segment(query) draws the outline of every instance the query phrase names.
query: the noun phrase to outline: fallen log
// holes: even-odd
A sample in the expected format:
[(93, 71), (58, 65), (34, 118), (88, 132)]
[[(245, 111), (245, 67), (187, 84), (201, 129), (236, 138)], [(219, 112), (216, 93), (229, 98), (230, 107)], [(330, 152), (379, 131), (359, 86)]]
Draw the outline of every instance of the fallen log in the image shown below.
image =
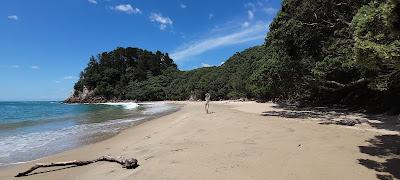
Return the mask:
[(138, 167), (138, 162), (136, 159), (132, 158), (127, 159), (123, 157), (102, 156), (102, 157), (93, 160), (81, 161), (73, 160), (75, 161), (57, 162), (46, 164), (42, 163), (38, 163), (30, 168), (29, 170), (19, 173), (14, 177), (17, 177), (26, 176), (30, 173), (39, 168), (55, 167), (60, 166), (69, 166), (73, 165), (78, 166), (82, 166), (101, 161), (112, 162), (114, 162), (122, 165), (123, 168), (129, 169), (133, 169), (137, 167)]

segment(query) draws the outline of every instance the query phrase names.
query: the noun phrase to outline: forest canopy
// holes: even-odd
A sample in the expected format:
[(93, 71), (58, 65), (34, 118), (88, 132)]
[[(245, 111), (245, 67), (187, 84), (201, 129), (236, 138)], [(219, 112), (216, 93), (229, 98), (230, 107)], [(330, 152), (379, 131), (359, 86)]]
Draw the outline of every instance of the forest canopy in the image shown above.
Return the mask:
[(151, 52), (136, 48), (118, 48), (110, 52), (104, 52), (95, 57), (91, 57), (87, 67), (82, 72), (79, 80), (75, 85), (75, 95), (68, 100), (72, 102), (85, 102), (95, 99), (103, 101), (112, 100), (137, 100), (141, 101), (203, 99), (204, 93), (210, 93), (213, 100), (245, 98), (260, 100), (282, 100), (294, 102), (306, 102), (310, 104), (337, 104), (368, 108), (376, 110), (398, 111), (400, 106), (400, 4), (398, 0), (356, 0), (352, 1), (334, 0), (283, 0), (281, 9), (271, 24), (264, 44), (233, 55), (220, 66), (195, 69), (190, 71), (180, 71), (167, 53), (158, 52)]

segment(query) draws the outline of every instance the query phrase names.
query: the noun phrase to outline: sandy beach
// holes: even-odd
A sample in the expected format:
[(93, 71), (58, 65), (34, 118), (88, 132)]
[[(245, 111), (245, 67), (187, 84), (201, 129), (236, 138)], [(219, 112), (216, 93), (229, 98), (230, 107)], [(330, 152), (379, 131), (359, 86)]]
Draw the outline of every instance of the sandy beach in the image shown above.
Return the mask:
[[(184, 104), (181, 110), (166, 116), (152, 120), (130, 128), (107, 140), (54, 155), (30, 162), (0, 169), (0, 180), (19, 179), (45, 180), (56, 179), (205, 179), (269, 179), (273, 180), (282, 179), (356, 179), (399, 178), (399, 170), (395, 166), (400, 165), (398, 147), (399, 138), (398, 129), (389, 129), (378, 126), (374, 127), (365, 123), (354, 127), (349, 127), (334, 125), (324, 125), (318, 124), (325, 118), (367, 118), (352, 114), (337, 114), (330, 112), (316, 114), (309, 111), (288, 111), (271, 103), (241, 102), (224, 102), (211, 103), (211, 114), (206, 114), (203, 108), (204, 104), (200, 102), (173, 102)], [(27, 169), (36, 163), (45, 163), (62, 161), (94, 159), (104, 155), (132, 157), (137, 159), (140, 166), (132, 170), (123, 169), (118, 163), (101, 162), (79, 167), (39, 169), (36, 173), (26, 177), (14, 178), (17, 173)], [(284, 113), (293, 115), (286, 117)]]

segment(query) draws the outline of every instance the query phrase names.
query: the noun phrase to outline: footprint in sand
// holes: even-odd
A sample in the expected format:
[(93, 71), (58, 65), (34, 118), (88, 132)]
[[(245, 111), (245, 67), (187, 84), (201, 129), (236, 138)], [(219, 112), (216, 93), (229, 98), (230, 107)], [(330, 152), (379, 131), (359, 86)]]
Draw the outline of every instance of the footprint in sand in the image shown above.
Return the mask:
[(258, 144), (254, 141), (256, 140), (251, 139), (247, 139), (245, 140), (241, 143), (251, 145)]
[(148, 160), (154, 158), (156, 156), (151, 156), (144, 158), (144, 160)]
[(181, 162), (174, 160), (173, 160), (169, 163), (173, 164), (177, 164)]
[(286, 128), (287, 132), (295, 132), (295, 129), (291, 128)]
[(181, 148), (177, 149), (170, 150), (173, 152), (177, 152), (185, 150)]

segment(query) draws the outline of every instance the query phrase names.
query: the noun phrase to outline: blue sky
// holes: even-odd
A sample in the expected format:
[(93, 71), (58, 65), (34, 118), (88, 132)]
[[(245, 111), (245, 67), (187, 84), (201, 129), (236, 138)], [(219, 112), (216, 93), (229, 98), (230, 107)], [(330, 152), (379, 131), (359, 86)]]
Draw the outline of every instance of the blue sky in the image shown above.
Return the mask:
[(70, 94), (81, 70), (85, 67), (90, 56), (119, 47), (137, 47), (153, 51), (158, 50), (169, 53), (181, 70), (188, 70), (204, 66), (219, 65), (232, 55), (249, 47), (263, 43), (270, 23), (280, 7), (280, 0), (160, 0), (43, 0), (39, 1), (17, 0), (0, 0), (0, 100), (63, 100)]

